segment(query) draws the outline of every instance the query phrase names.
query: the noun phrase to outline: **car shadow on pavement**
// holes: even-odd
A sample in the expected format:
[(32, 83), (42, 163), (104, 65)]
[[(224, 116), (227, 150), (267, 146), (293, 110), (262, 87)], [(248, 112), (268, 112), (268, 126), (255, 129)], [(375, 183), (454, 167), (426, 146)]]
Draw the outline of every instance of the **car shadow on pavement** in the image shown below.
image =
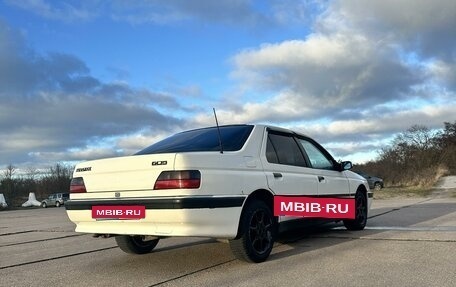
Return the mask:
[[(359, 239), (374, 240), (388, 239), (390, 235), (386, 235), (387, 232), (399, 231), (403, 232), (430, 231), (438, 229), (433, 225), (432, 220), (445, 216), (454, 212), (456, 203), (422, 203), (420, 204), (414, 204), (397, 208), (387, 208), (377, 209), (375, 215), (369, 217), (368, 223), (365, 230), (359, 231), (350, 231), (345, 229), (342, 222), (312, 221), (297, 220), (290, 222), (290, 226), (285, 227), (276, 240), (276, 244), (268, 261), (278, 260), (301, 253), (311, 251), (336, 245)], [(452, 227), (445, 227), (449, 230), (456, 229), (456, 225)], [(407, 239), (396, 239), (394, 240), (409, 240)], [(429, 221), (429, 225), (424, 223)]]
[[(183, 248), (190, 248), (195, 246), (207, 244), (211, 243), (215, 243), (218, 241), (215, 239), (208, 238), (210, 239), (208, 239), (202, 238), (200, 241), (185, 243), (173, 245), (163, 246), (165, 247), (160, 247), (160, 246), (155, 249), (154, 249), (153, 253), (157, 253), (166, 251), (182, 249)], [(165, 239), (164, 239), (162, 240), (167, 240)]]

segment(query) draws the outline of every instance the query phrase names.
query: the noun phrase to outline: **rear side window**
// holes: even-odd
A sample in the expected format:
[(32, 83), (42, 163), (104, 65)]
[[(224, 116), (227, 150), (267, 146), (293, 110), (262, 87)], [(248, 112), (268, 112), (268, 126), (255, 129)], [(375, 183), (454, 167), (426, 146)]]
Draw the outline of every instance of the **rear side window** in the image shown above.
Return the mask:
[(276, 134), (270, 133), (268, 137), (267, 145), (266, 150), (266, 155), (268, 162), (273, 163), (277, 163), (286, 165), (303, 166), (307, 166), (303, 155), (296, 141), (293, 136), (289, 135)]
[(267, 161), (271, 163), (275, 163), (278, 164), (279, 162), (277, 154), (271, 141), (270, 137), (268, 137), (267, 142), (266, 155)]
[[(217, 127), (208, 128), (188, 131), (176, 134), (170, 137), (156, 143), (136, 153), (136, 155), (165, 153), (188, 152), (211, 151), (220, 151), (219, 137)], [(224, 151), (237, 151), (241, 149), (249, 136), (253, 128), (253, 125), (234, 125), (230, 126), (220, 126), (220, 132)]]

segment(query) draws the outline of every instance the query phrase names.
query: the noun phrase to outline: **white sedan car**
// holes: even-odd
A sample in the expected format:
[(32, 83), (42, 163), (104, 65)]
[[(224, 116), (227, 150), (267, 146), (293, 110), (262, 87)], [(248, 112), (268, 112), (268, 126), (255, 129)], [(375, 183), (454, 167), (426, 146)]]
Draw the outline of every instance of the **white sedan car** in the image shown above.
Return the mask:
[(373, 197), (366, 180), (360, 176), (348, 170), (352, 166), (351, 162), (337, 163), (329, 153), (316, 142), (307, 136), (285, 129), (262, 125), (230, 125), (192, 130), (179, 133), (152, 145), (131, 156), (88, 161), (76, 165), (70, 189), (70, 199), (65, 205), (69, 218), (76, 224), (76, 232), (114, 236), (120, 248), (125, 252), (139, 254), (151, 252), (161, 238), (173, 236), (195, 236), (228, 239), (232, 250), (237, 258), (250, 262), (261, 262), (267, 259), (272, 249), (279, 225), (285, 221), (298, 218), (290, 216), (274, 216), (274, 196), (299, 196), (349, 198), (355, 199), (355, 219), (344, 219), (344, 225), (351, 230), (362, 230), (366, 224), (368, 211)]

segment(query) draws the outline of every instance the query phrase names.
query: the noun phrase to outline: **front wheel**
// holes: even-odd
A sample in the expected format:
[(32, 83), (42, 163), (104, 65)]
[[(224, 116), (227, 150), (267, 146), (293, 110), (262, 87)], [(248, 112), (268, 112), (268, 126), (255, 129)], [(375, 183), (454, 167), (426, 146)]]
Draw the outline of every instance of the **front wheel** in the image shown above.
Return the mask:
[(275, 232), (274, 218), (270, 209), (263, 201), (255, 201), (248, 204), (240, 220), (240, 237), (229, 241), (231, 249), (236, 258), (244, 261), (257, 263), (265, 261), (270, 254), (273, 247)]
[(159, 237), (151, 240), (146, 240), (146, 237), (138, 235), (132, 236), (124, 235), (120, 235), (115, 237), (116, 242), (120, 249), (126, 253), (135, 254), (144, 254), (149, 253), (155, 248), (159, 241)]
[(345, 227), (349, 230), (362, 230), (365, 228), (367, 221), (367, 200), (366, 195), (365, 193), (361, 191), (357, 191), (356, 195), (355, 196), (355, 219), (351, 220), (344, 220), (343, 222)]
[(382, 185), (378, 182), (377, 181), (374, 185), (374, 190), (381, 190), (382, 189)]
[(42, 202), (41, 207), (43, 208), (47, 208), (47, 204), (44, 202)]

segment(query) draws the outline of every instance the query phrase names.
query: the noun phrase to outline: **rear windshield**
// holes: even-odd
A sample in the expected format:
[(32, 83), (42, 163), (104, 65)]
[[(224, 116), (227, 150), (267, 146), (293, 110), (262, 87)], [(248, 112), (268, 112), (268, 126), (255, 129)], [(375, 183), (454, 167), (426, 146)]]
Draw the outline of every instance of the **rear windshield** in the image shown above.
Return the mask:
[[(210, 127), (212, 128), (207, 128), (188, 131), (176, 134), (170, 137), (156, 143), (136, 153), (136, 155), (165, 153), (188, 152), (211, 151), (220, 151), (219, 137), (218, 134), (217, 127)], [(220, 131), (223, 148), (224, 151), (237, 151), (241, 149), (249, 136), (253, 128), (253, 125), (234, 125), (230, 126), (221, 126)]]

